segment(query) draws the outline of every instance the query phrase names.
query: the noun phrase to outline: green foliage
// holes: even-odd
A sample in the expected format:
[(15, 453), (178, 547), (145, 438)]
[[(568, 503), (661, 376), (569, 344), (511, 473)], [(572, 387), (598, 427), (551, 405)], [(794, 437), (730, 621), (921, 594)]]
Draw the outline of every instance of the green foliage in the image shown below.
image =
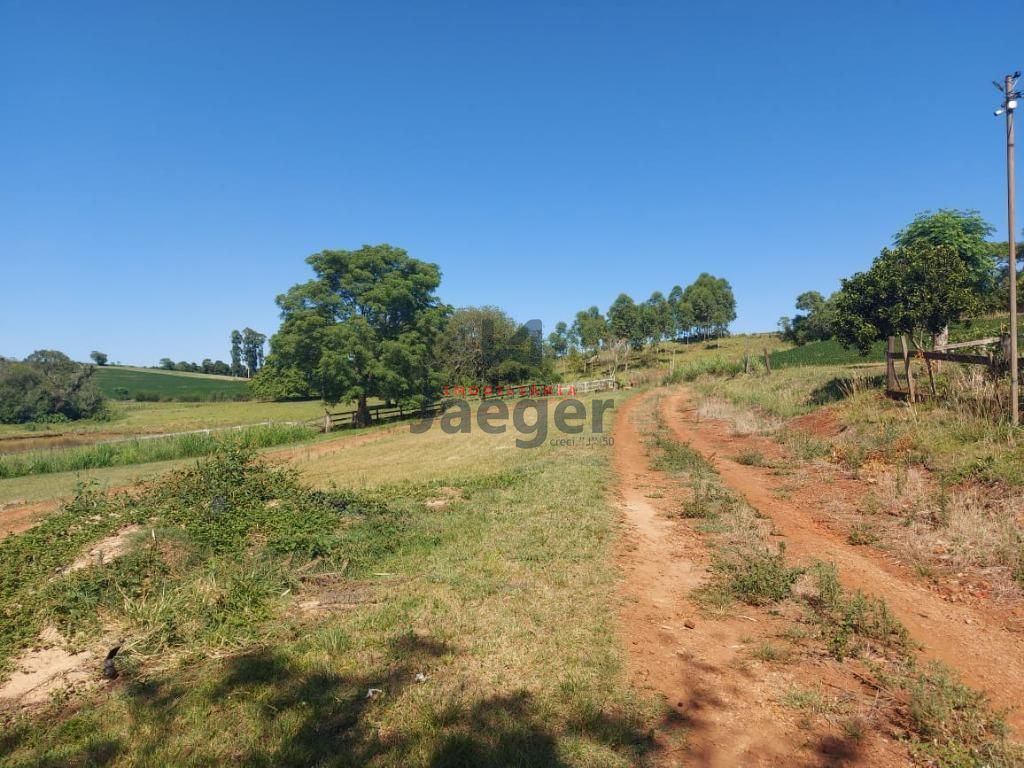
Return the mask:
[(834, 296), (826, 299), (818, 291), (808, 291), (799, 295), (796, 300), (796, 308), (804, 313), (780, 320), (782, 339), (801, 345), (811, 342), (826, 340), (832, 338), (834, 332), (835, 316)]
[(85, 470), (205, 456), (226, 448), (245, 449), (257, 449), (309, 439), (315, 434), (308, 426), (279, 424), (248, 427), (244, 429), (217, 433), (191, 433), (159, 438), (129, 440), (76, 447), (24, 452), (0, 455), (0, 479), (31, 475)]
[(586, 352), (594, 353), (607, 340), (609, 332), (608, 322), (595, 305), (577, 313), (572, 328), (572, 333), (575, 340)]
[(692, 313), (692, 320), (697, 332), (704, 338), (726, 334), (729, 324), (736, 319), (736, 303), (730, 284), (723, 278), (717, 278), (707, 273), (702, 273), (695, 281), (683, 291), (681, 301)]
[[(436, 342), (434, 356), (441, 363), (445, 384), (498, 384), (553, 380), (552, 362), (545, 359), (540, 339), (525, 326), (518, 323), (496, 306), (461, 308), (452, 313)], [(563, 332), (568, 332), (562, 322)]]
[(749, 605), (762, 606), (778, 602), (790, 596), (793, 586), (802, 574), (804, 570), (785, 566), (785, 547), (781, 545), (776, 553), (768, 549), (758, 550), (728, 550), (716, 556), (713, 562), (713, 568), (717, 573), (720, 581), (718, 586), (734, 598)]
[(898, 248), (911, 248), (918, 246), (951, 248), (964, 266), (968, 275), (968, 283), (978, 296), (991, 294), (995, 283), (995, 259), (996, 245), (985, 240), (996, 230), (975, 210), (941, 209), (934, 213), (928, 211), (918, 214), (910, 224), (894, 236), (894, 245)]
[(911, 675), (908, 685), (910, 692), (909, 715), (914, 733), (913, 751), (934, 764), (948, 768), (1007, 768), (1024, 764), (1024, 750), (1008, 741), (1007, 727), (1002, 717), (991, 712), (984, 694), (974, 691), (957, 681), (949, 669), (934, 661), (923, 669)]
[(790, 349), (771, 352), (769, 357), (773, 370), (797, 366), (821, 366), (844, 365), (884, 361), (885, 345), (881, 340), (871, 344), (865, 354), (855, 348), (850, 348), (835, 340), (810, 342)]
[(642, 348), (645, 339), (640, 310), (632, 298), (624, 293), (620, 293), (608, 310), (608, 322), (610, 339), (626, 340), (636, 349)]
[(872, 642), (883, 648), (895, 649), (903, 654), (909, 649), (910, 639), (906, 629), (892, 614), (884, 600), (868, 596), (858, 590), (851, 597), (845, 594), (834, 565), (818, 562), (813, 571), (816, 583), (816, 594), (811, 604), (824, 634), (830, 653), (839, 661), (849, 656), (858, 654), (867, 642)]
[(97, 366), (105, 366), (108, 361), (108, 354), (98, 351), (93, 351), (90, 353), (90, 357)]
[(104, 399), (92, 380), (94, 368), (76, 363), (60, 352), (49, 350), (35, 351), (22, 362), (0, 358), (0, 423), (23, 423), (48, 420), (74, 420), (99, 416), (104, 412)]
[[(193, 467), (175, 473), (138, 495), (111, 496), (86, 492), (30, 530), (0, 541), (0, 643), (0, 670), (7, 666), (15, 652), (35, 641), (44, 623), (53, 623), (69, 640), (97, 631), (99, 615), (122, 626), (134, 652), (155, 653), (170, 647), (207, 648), (254, 642), (267, 630), (264, 626), (281, 596), (314, 561), (322, 571), (345, 567), (355, 576), (362, 574), (403, 537), (403, 518), (378, 502), (349, 492), (328, 494), (303, 488), (292, 471), (269, 468), (246, 450), (229, 449)], [(75, 557), (107, 536), (132, 524), (146, 526), (123, 557), (69, 573), (61, 572)]]
[(404, 250), (384, 244), (351, 251), (323, 251), (307, 258), (317, 277), (294, 287), (276, 299), (282, 315), (282, 326), (272, 339), (268, 364), (276, 371), (294, 369), (304, 377), (308, 394), (318, 394), (328, 403), (357, 400), (361, 425), (370, 422), (366, 399), (403, 400), (435, 396), (441, 381), (432, 350), (449, 310), (434, 295), (441, 279), (438, 266), (410, 258)]
[(866, 353), (875, 342), (891, 335), (910, 334), (923, 344), (923, 337), (937, 334), (976, 306), (976, 298), (972, 288), (972, 277), (967, 265), (952, 246), (915, 244), (891, 250), (884, 249), (867, 272), (862, 272), (842, 281), (842, 289), (834, 298), (836, 317), (835, 328), (837, 339)]
[(96, 385), (105, 396), (117, 399), (132, 399), (142, 402), (172, 401), (183, 402), (197, 402), (246, 400), (251, 397), (247, 382), (193, 375), (178, 375), (150, 370), (120, 367), (105, 366), (94, 370), (93, 379)]

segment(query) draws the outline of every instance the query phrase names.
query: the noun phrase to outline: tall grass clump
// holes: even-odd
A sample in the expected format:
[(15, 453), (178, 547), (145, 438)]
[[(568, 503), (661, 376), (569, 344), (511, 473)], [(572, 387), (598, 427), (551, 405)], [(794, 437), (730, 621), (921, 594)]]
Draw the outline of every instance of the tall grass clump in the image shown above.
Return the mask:
[(0, 456), (0, 479), (32, 475), (85, 470), (205, 456), (224, 449), (260, 449), (310, 439), (315, 433), (309, 426), (292, 424), (270, 424), (219, 433), (200, 432), (157, 438), (129, 440), (68, 448), (34, 451)]
[(663, 384), (675, 384), (693, 381), (702, 376), (736, 376), (744, 371), (744, 363), (740, 360), (728, 360), (720, 356), (713, 356), (678, 365), (674, 370), (663, 379)]

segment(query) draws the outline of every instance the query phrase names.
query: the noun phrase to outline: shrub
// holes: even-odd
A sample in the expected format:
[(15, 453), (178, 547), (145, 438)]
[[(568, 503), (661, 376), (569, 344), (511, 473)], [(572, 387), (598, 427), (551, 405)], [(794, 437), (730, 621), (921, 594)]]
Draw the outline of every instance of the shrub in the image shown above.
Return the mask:
[(0, 423), (26, 423), (55, 417), (67, 420), (89, 418), (100, 414), (104, 408), (104, 399), (91, 380), (93, 368), (76, 363), (60, 352), (49, 350), (35, 351), (22, 362), (0, 359)]
[(780, 544), (778, 551), (773, 553), (769, 550), (734, 552), (729, 556), (715, 558), (713, 568), (723, 577), (722, 587), (735, 598), (750, 605), (761, 606), (778, 602), (790, 596), (795, 581), (803, 574), (803, 569), (787, 567), (785, 563), (785, 546)]

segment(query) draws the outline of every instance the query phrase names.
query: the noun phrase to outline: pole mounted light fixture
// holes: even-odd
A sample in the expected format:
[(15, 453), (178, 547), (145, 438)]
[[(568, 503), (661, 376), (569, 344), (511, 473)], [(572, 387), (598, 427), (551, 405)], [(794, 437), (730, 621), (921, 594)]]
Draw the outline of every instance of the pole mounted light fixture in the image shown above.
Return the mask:
[(1022, 95), (1016, 88), (1022, 72), (1017, 71), (1005, 76), (1003, 83), (992, 82), (1003, 95), (1003, 103), (993, 112), (997, 116), (1005, 115), (1006, 119), (1008, 247), (1008, 259), (1010, 334), (1009, 362), (1011, 382), (1011, 421), (1014, 426), (1019, 425), (1019, 381), (1018, 358), (1017, 295), (1017, 265), (1015, 235), (1015, 201), (1014, 114)]

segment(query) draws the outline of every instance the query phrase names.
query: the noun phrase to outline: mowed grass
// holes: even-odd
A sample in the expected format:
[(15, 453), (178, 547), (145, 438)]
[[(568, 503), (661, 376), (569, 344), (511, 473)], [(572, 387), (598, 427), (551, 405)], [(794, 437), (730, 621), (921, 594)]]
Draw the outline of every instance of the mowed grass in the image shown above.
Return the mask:
[(117, 399), (137, 399), (140, 395), (155, 400), (200, 401), (246, 399), (250, 396), (246, 380), (192, 373), (124, 367), (103, 366), (94, 368), (94, 381), (105, 396)]
[[(193, 567), (179, 556), (167, 559), (163, 590), (142, 590), (144, 597), (102, 597), (101, 622), (76, 642), (99, 652), (107, 623), (126, 636), (126, 655), (119, 683), (87, 693), (70, 708), (57, 700), (49, 709), (6, 724), (0, 743), (9, 765), (100, 763), (112, 765), (369, 765), (373, 766), (534, 765), (623, 766), (641, 764), (652, 748), (648, 733), (666, 712), (661, 703), (641, 698), (628, 685), (616, 629), (614, 542), (616, 513), (609, 503), (610, 449), (603, 444), (517, 449), (514, 434), (491, 436), (474, 429), (469, 435), (399, 431), (382, 439), (299, 462), (300, 483), (294, 491), (253, 478), (268, 490), (252, 499), (227, 485), (202, 493), (206, 482), (167, 486), (168, 517), (179, 525), (158, 527), (155, 541), (191, 543), (203, 538), (208, 509), (231, 520), (263, 519), (266, 495), (280, 496), (282, 516), (309, 506), (318, 534), (296, 550), (290, 525), (230, 539)], [(325, 496), (355, 503), (356, 514), (342, 513), (334, 527), (304, 487), (310, 480), (323, 487), (359, 488)], [(102, 567), (126, 577), (157, 550), (147, 530), (124, 559)], [(93, 585), (100, 575), (88, 567), (78, 578)], [(279, 556), (260, 554), (268, 544), (279, 548)], [(210, 617), (195, 608), (204, 594)], [(91, 506), (80, 511), (83, 520), (97, 517)]]

